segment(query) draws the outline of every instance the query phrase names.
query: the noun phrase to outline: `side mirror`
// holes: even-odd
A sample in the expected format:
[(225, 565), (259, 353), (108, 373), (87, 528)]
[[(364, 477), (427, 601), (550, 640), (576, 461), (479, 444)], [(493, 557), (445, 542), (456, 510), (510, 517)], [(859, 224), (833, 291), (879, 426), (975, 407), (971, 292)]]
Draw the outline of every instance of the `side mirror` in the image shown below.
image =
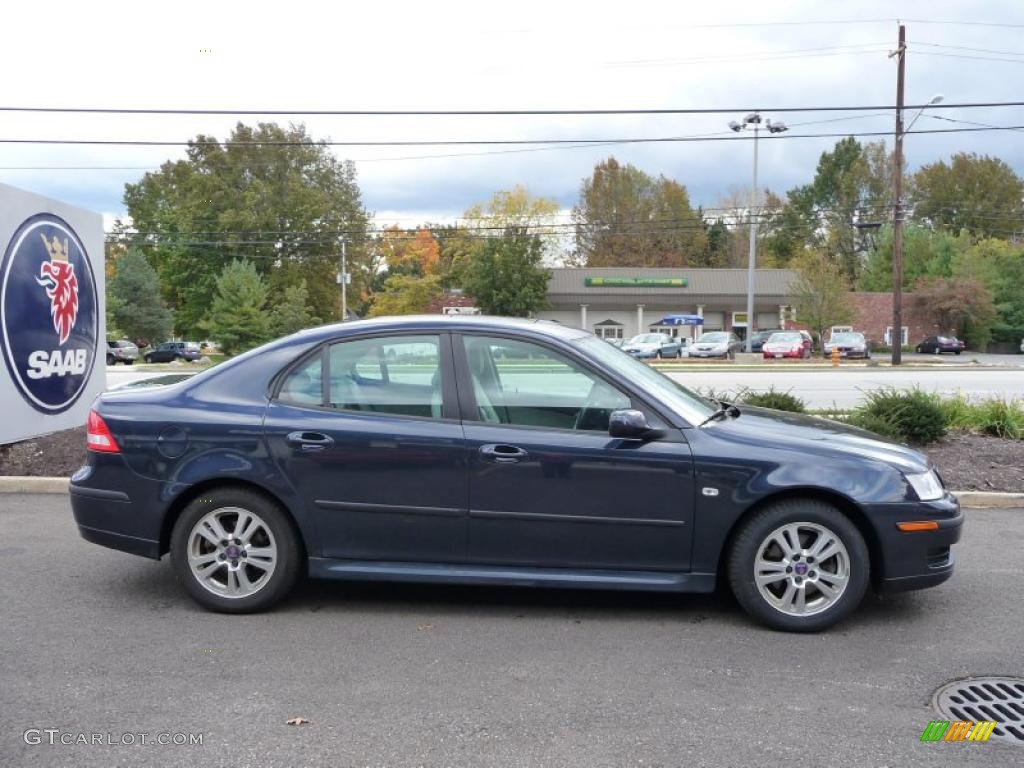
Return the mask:
[(652, 440), (663, 436), (665, 432), (650, 426), (644, 413), (638, 410), (625, 409), (611, 412), (609, 419), (609, 436), (616, 438), (643, 440)]

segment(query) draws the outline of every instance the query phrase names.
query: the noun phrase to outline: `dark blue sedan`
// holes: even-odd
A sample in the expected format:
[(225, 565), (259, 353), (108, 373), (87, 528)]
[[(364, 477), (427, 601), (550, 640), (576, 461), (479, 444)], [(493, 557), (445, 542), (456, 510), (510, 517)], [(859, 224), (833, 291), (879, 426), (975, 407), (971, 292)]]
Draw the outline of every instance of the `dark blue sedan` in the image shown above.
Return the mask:
[(92, 542), (156, 559), (167, 553), (182, 584), (203, 607), (233, 613), (262, 610), (284, 597), (302, 574), (323, 578), (705, 592), (724, 578), (746, 610), (770, 627), (802, 631), (824, 629), (853, 611), (868, 589), (907, 590), (937, 585), (950, 577), (963, 517), (956, 502), (922, 454), (836, 422), (707, 400), (590, 334), (553, 323), (466, 316), (380, 319), (312, 329), (268, 344), (175, 385), (103, 394), (95, 403), (88, 427), (89, 461), (71, 478), (71, 504), (82, 536)]

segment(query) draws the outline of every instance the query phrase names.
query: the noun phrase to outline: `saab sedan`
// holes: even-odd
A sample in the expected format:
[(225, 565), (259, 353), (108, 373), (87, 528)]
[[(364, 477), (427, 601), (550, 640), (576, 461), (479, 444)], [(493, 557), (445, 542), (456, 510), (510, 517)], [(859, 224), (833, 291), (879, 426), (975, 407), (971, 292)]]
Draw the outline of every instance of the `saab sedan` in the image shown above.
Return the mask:
[(707, 593), (724, 581), (749, 614), (772, 628), (807, 632), (828, 627), (853, 612), (869, 588), (891, 592), (934, 586), (951, 577), (962, 521), (958, 504), (923, 454), (837, 422), (706, 399), (595, 336), (556, 323), (471, 316), (379, 318), (311, 329), (267, 344), (181, 382), (162, 387), (106, 392), (94, 402), (87, 427), (88, 461), (71, 479), (70, 500), (81, 536), (92, 542), (157, 560), (167, 554), (180, 583), (200, 605), (217, 612), (240, 613), (264, 610), (285, 597), (300, 577)]

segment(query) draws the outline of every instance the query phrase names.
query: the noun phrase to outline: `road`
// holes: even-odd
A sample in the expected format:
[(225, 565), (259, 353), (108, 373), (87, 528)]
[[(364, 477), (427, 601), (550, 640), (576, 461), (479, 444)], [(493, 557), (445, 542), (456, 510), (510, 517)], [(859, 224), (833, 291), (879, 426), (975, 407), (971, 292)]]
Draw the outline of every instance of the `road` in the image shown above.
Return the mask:
[(1024, 369), (988, 367), (975, 369), (913, 368), (893, 369), (856, 366), (836, 368), (802, 368), (798, 364), (783, 367), (769, 367), (764, 370), (732, 370), (725, 366), (714, 370), (675, 371), (669, 374), (674, 379), (690, 387), (733, 394), (745, 388), (761, 391), (771, 388), (789, 392), (802, 398), (810, 408), (853, 407), (861, 401), (865, 391), (888, 386), (899, 388), (919, 387), (928, 391), (951, 396), (959, 392), (973, 398), (992, 396), (1024, 398)]
[[(884, 386), (903, 388), (916, 386), (946, 395), (962, 392), (972, 397), (995, 395), (1005, 397), (1024, 397), (1024, 368), (996, 366), (971, 369), (935, 367), (894, 369), (878, 367), (850, 366), (837, 369), (803, 367), (799, 363), (785, 366), (767, 366), (762, 370), (739, 369), (724, 365), (719, 369), (709, 370), (705, 367), (669, 373), (673, 378), (691, 387), (735, 394), (741, 388), (765, 390), (771, 387), (798, 395), (812, 408), (853, 407), (863, 398), (863, 391)], [(117, 366), (107, 368), (108, 386), (113, 387), (166, 374), (188, 372), (188, 367), (162, 366), (158, 369), (143, 370)]]
[[(931, 718), (930, 695), (944, 681), (973, 674), (1024, 674), (1024, 510), (969, 510), (955, 578), (935, 590), (867, 600), (855, 617), (826, 634), (805, 636), (769, 632), (751, 624), (729, 599), (711, 597), (328, 583), (303, 585), (282, 608), (265, 615), (230, 617), (202, 612), (176, 586), (170, 566), (99, 548), (79, 539), (62, 496), (0, 496), (0, 714), (0, 762), (7, 768), (26, 766), (391, 766), (713, 766), (785, 765), (842, 766), (1005, 766), (1024, 763), (1024, 748), (996, 744), (924, 744), (918, 739)], [(26, 745), (22, 733), (30, 728), (93, 733), (202, 733), (202, 746)], [(293, 715), (311, 721), (299, 727), (284, 724)]]

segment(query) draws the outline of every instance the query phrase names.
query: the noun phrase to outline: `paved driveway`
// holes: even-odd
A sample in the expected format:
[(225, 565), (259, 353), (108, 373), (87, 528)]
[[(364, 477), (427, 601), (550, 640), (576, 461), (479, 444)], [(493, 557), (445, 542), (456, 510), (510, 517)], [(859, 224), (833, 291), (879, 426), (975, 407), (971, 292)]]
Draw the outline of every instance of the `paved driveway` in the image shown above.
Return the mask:
[[(1024, 674), (1024, 510), (969, 511), (958, 572), (944, 587), (920, 593), (867, 601), (855, 618), (825, 635), (803, 636), (774, 633), (753, 626), (729, 600), (668, 595), (331, 584), (305, 585), (281, 610), (261, 616), (227, 617), (201, 612), (177, 589), (169, 566), (98, 548), (78, 539), (63, 496), (0, 496), (0, 763), (4, 766), (466, 766), (954, 766), (1003, 766), (1024, 763), (1024, 749), (994, 744), (921, 744), (918, 737), (933, 716), (927, 704), (935, 686), (964, 674)], [(26, 745), (22, 733), (29, 728), (95, 733), (202, 733), (202, 746)], [(293, 715), (312, 721), (298, 728), (284, 724)]]

